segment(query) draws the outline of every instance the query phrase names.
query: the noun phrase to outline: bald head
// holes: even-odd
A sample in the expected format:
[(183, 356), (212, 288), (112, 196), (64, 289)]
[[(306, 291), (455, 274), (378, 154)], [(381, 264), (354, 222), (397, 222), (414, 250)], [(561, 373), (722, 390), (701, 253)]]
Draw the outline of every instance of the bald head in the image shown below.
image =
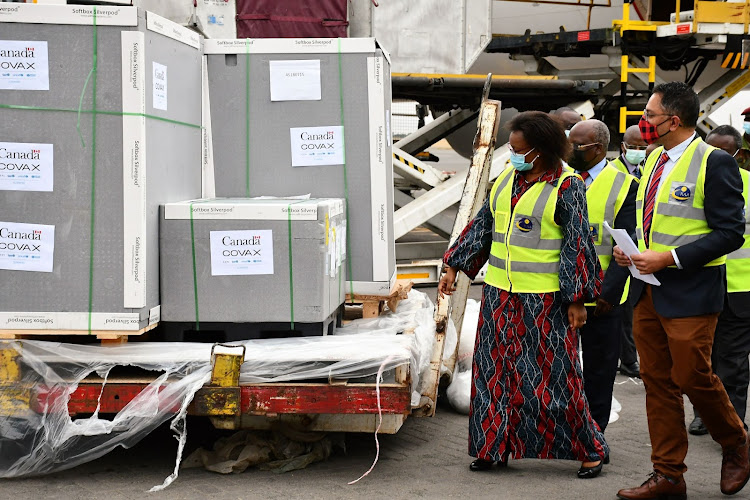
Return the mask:
[(639, 126), (637, 125), (633, 125), (627, 128), (623, 136), (623, 142), (631, 146), (647, 146), (646, 142), (642, 138)]
[(602, 121), (594, 119), (588, 119), (590, 120), (580, 121), (574, 125), (571, 130), (571, 142), (573, 142), (573, 132), (575, 129), (577, 135), (590, 139), (588, 143), (598, 143), (602, 145), (606, 155), (606, 149), (610, 140), (610, 134), (607, 125)]
[(569, 141), (573, 145), (574, 151), (570, 159), (569, 164), (574, 168), (579, 171), (587, 170), (596, 165), (605, 158), (610, 138), (608, 126), (599, 120), (592, 119), (576, 123), (571, 129), (569, 137)]
[(581, 115), (577, 111), (572, 108), (565, 106), (552, 111), (549, 114), (559, 121), (563, 126), (564, 130), (570, 130), (576, 124), (582, 121)]

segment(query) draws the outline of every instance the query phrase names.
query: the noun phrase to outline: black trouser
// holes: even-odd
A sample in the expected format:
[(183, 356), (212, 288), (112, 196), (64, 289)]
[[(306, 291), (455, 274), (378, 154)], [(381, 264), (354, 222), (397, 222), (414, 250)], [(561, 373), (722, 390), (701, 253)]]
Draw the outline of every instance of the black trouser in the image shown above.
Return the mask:
[(629, 300), (620, 306), (622, 311), (621, 314), (622, 332), (620, 352), (620, 360), (623, 365), (631, 365), (638, 360), (637, 353), (633, 336), (633, 312), (634, 308), (632, 303)]
[(598, 317), (594, 316), (594, 307), (587, 307), (587, 320), (580, 332), (583, 355), (583, 367), (584, 389), (589, 405), (592, 417), (598, 424), (602, 432), (606, 429), (610, 415), (614, 381), (617, 372), (618, 360), (620, 352), (621, 326), (622, 307), (616, 306), (609, 313)]
[(727, 304), (719, 317), (714, 338), (712, 357), (712, 366), (715, 373), (720, 378), (731, 401), (739, 417), (744, 423), (746, 412), (748, 385), (750, 381), (750, 365), (748, 358), (750, 351), (750, 319), (743, 319), (735, 315)]

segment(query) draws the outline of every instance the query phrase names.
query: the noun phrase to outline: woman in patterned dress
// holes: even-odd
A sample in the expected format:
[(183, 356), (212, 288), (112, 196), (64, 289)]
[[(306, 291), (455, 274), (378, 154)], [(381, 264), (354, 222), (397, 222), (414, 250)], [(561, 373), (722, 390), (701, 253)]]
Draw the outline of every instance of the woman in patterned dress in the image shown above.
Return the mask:
[[(557, 188), (553, 222), (562, 230), (559, 269), (559, 291), (544, 293), (518, 293), (485, 283), (473, 360), (473, 379), (469, 425), (469, 454), (477, 458), (469, 466), (472, 471), (490, 469), (494, 462), (505, 467), (508, 459), (530, 458), (580, 460), (579, 478), (595, 478), (608, 460), (608, 448), (603, 435), (591, 416), (583, 388), (582, 368), (578, 356), (578, 330), (586, 321), (585, 302), (594, 301), (600, 291), (603, 276), (590, 232), (584, 184), (579, 177), (564, 173), (561, 159), (566, 158), (570, 147), (562, 127), (545, 113), (530, 111), (518, 114), (508, 125), (510, 132), (511, 162), (516, 170), (498, 178), (511, 177), (510, 207), (492, 207), (510, 214), (526, 192), (537, 183), (548, 183)], [(439, 293), (451, 295), (457, 272), (462, 271), (473, 279), (490, 257), (494, 228), (494, 216), (489, 198), (443, 257), (447, 270), (439, 284)]]

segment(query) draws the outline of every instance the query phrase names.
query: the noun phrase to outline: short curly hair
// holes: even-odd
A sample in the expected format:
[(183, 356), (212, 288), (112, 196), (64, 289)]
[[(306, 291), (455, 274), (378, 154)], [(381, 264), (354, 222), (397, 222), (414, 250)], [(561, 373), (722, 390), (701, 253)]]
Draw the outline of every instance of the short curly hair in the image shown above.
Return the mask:
[(526, 142), (537, 151), (548, 157), (564, 160), (570, 155), (571, 147), (561, 124), (546, 113), (538, 111), (526, 111), (518, 114), (509, 121), (506, 127), (511, 132), (521, 132)]

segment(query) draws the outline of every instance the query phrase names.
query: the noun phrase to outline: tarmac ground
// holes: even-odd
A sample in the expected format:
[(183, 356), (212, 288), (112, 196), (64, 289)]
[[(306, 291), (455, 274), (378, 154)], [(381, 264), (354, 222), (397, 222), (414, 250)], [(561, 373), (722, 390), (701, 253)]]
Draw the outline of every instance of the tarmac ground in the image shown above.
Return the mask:
[[(281, 474), (252, 468), (240, 474), (221, 475), (201, 468), (181, 470), (178, 479), (163, 492), (147, 493), (152, 486), (160, 484), (173, 471), (177, 442), (167, 426), (162, 426), (131, 449), (118, 449), (106, 456), (73, 469), (45, 476), (0, 481), (0, 499), (42, 498), (47, 499), (183, 499), (206, 498), (218, 500), (255, 499), (408, 498), (537, 499), (584, 500), (614, 499), (618, 489), (641, 484), (650, 471), (650, 448), (645, 411), (645, 393), (641, 381), (618, 375), (613, 393), (622, 406), (619, 419), (608, 426), (606, 437), (611, 448), (611, 462), (597, 479), (583, 480), (576, 478), (577, 462), (548, 460), (513, 460), (507, 469), (472, 473), (467, 467), (472, 458), (467, 455), (468, 416), (456, 413), (442, 397), (436, 415), (430, 418), (409, 418), (396, 435), (379, 435), (380, 450), (378, 462), (370, 474), (353, 486), (348, 484), (369, 469), (376, 455), (376, 446), (373, 434), (349, 434), (344, 437), (345, 449), (336, 448), (329, 458), (300, 470)], [(721, 449), (709, 436), (691, 436), (685, 477), (690, 499), (725, 499), (719, 490)], [(214, 430), (206, 419), (195, 418), (188, 421), (188, 441), (185, 455), (198, 446), (209, 447), (216, 438), (228, 433)], [(750, 486), (732, 498), (750, 499)], [(473, 286), (470, 297), (479, 298), (482, 286)], [(686, 423), (692, 418), (692, 408), (686, 398)], [(434, 288), (422, 290), (434, 293)]]

